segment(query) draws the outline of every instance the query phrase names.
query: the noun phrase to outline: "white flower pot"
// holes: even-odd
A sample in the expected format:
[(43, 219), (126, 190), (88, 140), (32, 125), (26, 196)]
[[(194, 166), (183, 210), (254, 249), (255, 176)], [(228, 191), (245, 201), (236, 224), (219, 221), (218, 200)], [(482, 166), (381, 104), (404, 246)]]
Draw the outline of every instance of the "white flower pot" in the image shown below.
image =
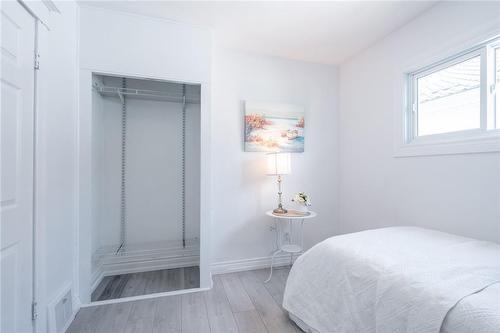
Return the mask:
[(302, 213), (308, 213), (309, 211), (308, 206), (300, 204), (297, 204), (296, 209), (298, 211)]

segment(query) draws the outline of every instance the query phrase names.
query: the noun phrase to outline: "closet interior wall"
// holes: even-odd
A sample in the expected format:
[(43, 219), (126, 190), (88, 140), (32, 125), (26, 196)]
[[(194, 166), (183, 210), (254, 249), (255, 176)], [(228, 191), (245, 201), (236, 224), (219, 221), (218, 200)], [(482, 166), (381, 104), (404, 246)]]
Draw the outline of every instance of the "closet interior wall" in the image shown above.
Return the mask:
[[(200, 87), (196, 85), (97, 75), (93, 75), (92, 180), (92, 222), (92, 272), (93, 287), (106, 275), (199, 265), (200, 165)], [(161, 96), (148, 96), (149, 91), (165, 93)], [(117, 94), (115, 88), (124, 88), (125, 94)], [(185, 119), (183, 119), (183, 94), (186, 98), (184, 105)], [(126, 124), (122, 120), (125, 104)], [(183, 125), (186, 131), (183, 137)], [(125, 143), (121, 140), (125, 134)], [(185, 228), (183, 233), (183, 219)]]

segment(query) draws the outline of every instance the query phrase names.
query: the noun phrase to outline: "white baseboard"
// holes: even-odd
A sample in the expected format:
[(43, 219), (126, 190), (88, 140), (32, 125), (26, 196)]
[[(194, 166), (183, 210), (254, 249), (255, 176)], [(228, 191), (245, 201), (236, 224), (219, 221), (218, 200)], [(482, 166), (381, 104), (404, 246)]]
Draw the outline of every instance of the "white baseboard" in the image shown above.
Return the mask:
[(182, 267), (199, 266), (199, 257), (186, 257), (188, 258), (164, 259), (146, 260), (139, 262), (120, 263), (109, 265), (103, 265), (103, 270), (104, 276), (124, 274), (158, 270), (163, 269), (181, 268)]
[(91, 293), (95, 290), (105, 276), (109, 276), (132, 273), (186, 267), (195, 266), (199, 266), (199, 247), (195, 244), (184, 248), (177, 246), (158, 248), (131, 250), (125, 254), (120, 254), (116, 255), (112, 252), (103, 252), (95, 254), (96, 259), (94, 262), (97, 266), (91, 278)]
[[(252, 258), (248, 259), (234, 260), (216, 263), (211, 263), (211, 274), (214, 275), (235, 272), (251, 270), (266, 268), (270, 267), (271, 263), (272, 257), (268, 257)], [(291, 258), (290, 254), (280, 254), (275, 257), (273, 267), (288, 266), (291, 262)], [(294, 254), (293, 261), (298, 257)]]

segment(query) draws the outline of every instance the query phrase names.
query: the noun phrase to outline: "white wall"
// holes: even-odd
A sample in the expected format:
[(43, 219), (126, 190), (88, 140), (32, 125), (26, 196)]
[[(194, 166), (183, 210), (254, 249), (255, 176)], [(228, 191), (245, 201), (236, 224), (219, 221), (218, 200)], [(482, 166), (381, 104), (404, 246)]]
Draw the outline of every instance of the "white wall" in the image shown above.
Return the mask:
[(210, 75), (210, 56), (211, 38), (210, 31), (206, 29), (160, 19), (106, 10), (82, 5), (80, 12), (80, 68), (99, 70), (109, 73), (122, 73), (150, 77), (167, 78), (172, 80), (202, 82), (209, 81)]
[(77, 82), (76, 78), (77, 54), (77, 6), (74, 1), (56, 3), (62, 14), (50, 12), (50, 32), (41, 27), (40, 36), (41, 53), (39, 74), (41, 79), (39, 89), (41, 103), (37, 111), (38, 125), (38, 153), (37, 167), (41, 173), (37, 175), (37, 190), (39, 194), (37, 205), (40, 215), (36, 222), (39, 245), (39, 254), (42, 260), (37, 268), (43, 275), (40, 279), (44, 282), (39, 287), (39, 319), (37, 324), (40, 331), (45, 331), (47, 324), (46, 304), (58, 297), (62, 287), (72, 285), (74, 261), (76, 206), (76, 150)]
[(276, 178), (265, 175), (266, 158), (265, 153), (252, 153), (243, 151), (243, 100), (290, 103), (304, 106), (306, 111), (305, 122), (305, 152), (292, 155), (292, 174), (284, 177), (283, 185), (285, 206), (290, 206), (290, 200), (293, 193), (304, 191), (311, 195), (313, 204), (312, 209), (318, 212), (318, 217), (305, 227), (305, 243), (308, 247), (332, 235), (337, 225), (337, 135), (338, 131), (337, 116), (337, 71), (335, 67), (236, 52), (215, 46), (213, 56), (212, 84), (213, 184), (212, 260), (214, 264), (235, 260), (269, 257), (273, 248), (273, 234), (269, 229), (273, 222), (264, 215), (266, 211), (276, 207), (277, 187)]
[(483, 239), (500, 241), (500, 154), (495, 153), (399, 158), (393, 157), (393, 121), (395, 112), (402, 112), (399, 104), (394, 103), (396, 91), (402, 91), (402, 87), (397, 87), (397, 71), (410, 59), (440, 51), (450, 42), (457, 43), (465, 41), (486, 26), (500, 26), (500, 7), (498, 3), (447, 2), (437, 5), (407, 25), (341, 66), (340, 75), (340, 147), (339, 162), (340, 220), (342, 233), (393, 225), (416, 225)]
[[(126, 194), (126, 243), (131, 246), (139, 244), (182, 239), (182, 191), (182, 104), (163, 101), (132, 98), (126, 98), (127, 115)], [(100, 247), (118, 246), (120, 242), (121, 141), (121, 123), (122, 103), (118, 97), (104, 97), (97, 94), (96, 98), (100, 102), (93, 111), (94, 117), (93, 123), (95, 144), (93, 154), (95, 165), (93, 177), (96, 181), (93, 193), (96, 214), (94, 218), (93, 233), (97, 246), (93, 248), (93, 252)], [(187, 103), (186, 109), (186, 235), (188, 239), (199, 238), (199, 157), (200, 151), (199, 104)], [(136, 81), (134, 85), (128, 84), (129, 88), (148, 89)], [(166, 85), (157, 85), (156, 90), (169, 91)], [(120, 84), (107, 81), (109, 86), (120, 86)]]

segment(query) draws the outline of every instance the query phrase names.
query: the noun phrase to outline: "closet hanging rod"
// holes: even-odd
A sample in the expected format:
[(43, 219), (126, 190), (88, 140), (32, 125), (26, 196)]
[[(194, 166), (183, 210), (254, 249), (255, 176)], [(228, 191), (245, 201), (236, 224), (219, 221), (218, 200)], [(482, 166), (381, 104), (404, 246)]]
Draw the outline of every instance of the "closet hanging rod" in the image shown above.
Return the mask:
[[(101, 94), (106, 95), (117, 95), (121, 100), (123, 95), (129, 96), (156, 98), (172, 101), (184, 102), (184, 97), (182, 93), (170, 93), (158, 91), (141, 89), (123, 88), (113, 87), (97, 86), (93, 86), (94, 89)], [(200, 96), (193, 96), (185, 95), (185, 103), (200, 103)]]

